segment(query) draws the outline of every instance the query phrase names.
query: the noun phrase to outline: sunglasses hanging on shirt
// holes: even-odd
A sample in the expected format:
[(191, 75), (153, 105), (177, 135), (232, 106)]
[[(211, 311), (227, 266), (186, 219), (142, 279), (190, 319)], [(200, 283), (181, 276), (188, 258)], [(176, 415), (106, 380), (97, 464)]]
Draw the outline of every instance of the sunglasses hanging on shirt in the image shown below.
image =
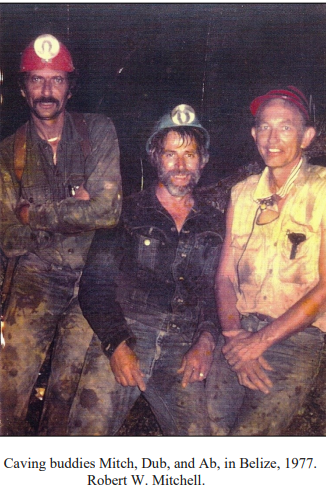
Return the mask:
[(257, 225), (264, 225), (268, 224), (272, 222), (278, 218), (280, 214), (278, 210), (277, 203), (280, 198), (278, 195), (275, 194), (270, 197), (258, 200), (259, 206), (260, 211), (257, 217), (256, 222)]
[(302, 162), (302, 158), (298, 163), (292, 170), (290, 175), (283, 186), (277, 191), (277, 194), (274, 194), (268, 197), (256, 200), (259, 204), (260, 211), (256, 221), (257, 225), (263, 225), (268, 224), (272, 222), (278, 218), (280, 214), (278, 208), (278, 201), (285, 197), (293, 186), (294, 182), (298, 176)]

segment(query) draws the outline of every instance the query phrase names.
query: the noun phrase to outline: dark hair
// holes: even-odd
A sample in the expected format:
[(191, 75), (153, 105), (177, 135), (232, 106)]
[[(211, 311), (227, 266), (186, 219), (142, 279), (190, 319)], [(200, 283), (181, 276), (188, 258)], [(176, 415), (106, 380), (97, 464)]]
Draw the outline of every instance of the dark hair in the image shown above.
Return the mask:
[(150, 162), (156, 168), (164, 149), (167, 136), (169, 132), (174, 132), (178, 134), (182, 140), (182, 144), (185, 142), (193, 140), (196, 142), (199, 156), (202, 163), (209, 156), (207, 144), (207, 138), (204, 133), (200, 128), (188, 126), (179, 126), (177, 127), (171, 127), (163, 129), (159, 131), (152, 137), (150, 147), (149, 154)]

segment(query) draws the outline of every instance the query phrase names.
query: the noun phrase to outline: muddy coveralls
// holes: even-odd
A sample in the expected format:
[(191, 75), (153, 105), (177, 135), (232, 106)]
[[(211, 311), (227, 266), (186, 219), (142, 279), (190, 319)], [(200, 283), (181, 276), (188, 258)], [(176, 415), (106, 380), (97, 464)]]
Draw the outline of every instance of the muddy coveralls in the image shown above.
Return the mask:
[[(26, 433), (25, 419), (33, 387), (51, 342), (55, 339), (51, 370), (46, 396), (41, 430), (44, 435), (65, 434), (66, 422), (92, 332), (82, 315), (77, 298), (79, 279), (95, 229), (116, 225), (120, 214), (121, 198), (121, 181), (119, 165), (119, 148), (115, 129), (110, 119), (105, 116), (96, 114), (84, 114), (90, 142), (90, 153), (86, 158), (82, 148), (83, 138), (78, 132), (71, 115), (66, 112), (62, 136), (57, 152), (57, 164), (54, 165), (51, 146), (39, 137), (30, 121), (28, 125), (26, 140), (26, 163), (20, 185), (13, 172), (14, 152), (14, 135), (4, 140), (0, 146), (1, 213), (0, 226), (1, 247), (8, 257), (20, 256), (14, 276), (9, 303), (4, 318), (4, 329), (5, 347), (1, 350), (0, 366), (1, 434), (6, 435), (20, 435)], [(29, 203), (30, 225), (21, 225), (15, 214), (16, 205), (22, 202)], [(71, 192), (82, 183), (90, 196), (90, 200), (84, 201), (71, 197)]]

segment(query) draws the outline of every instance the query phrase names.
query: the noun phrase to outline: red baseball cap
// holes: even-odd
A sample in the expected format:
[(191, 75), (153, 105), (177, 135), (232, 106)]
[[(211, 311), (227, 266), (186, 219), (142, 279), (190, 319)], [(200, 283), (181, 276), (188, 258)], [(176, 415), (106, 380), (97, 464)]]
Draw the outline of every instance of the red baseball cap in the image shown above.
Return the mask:
[(251, 102), (250, 106), (250, 110), (253, 116), (256, 116), (258, 110), (261, 105), (265, 102), (269, 100), (277, 98), (287, 100), (297, 106), (297, 107), (305, 116), (309, 120), (310, 120), (308, 99), (305, 96), (299, 89), (294, 86), (287, 86), (286, 89), (278, 89), (272, 90), (265, 94), (256, 98)]

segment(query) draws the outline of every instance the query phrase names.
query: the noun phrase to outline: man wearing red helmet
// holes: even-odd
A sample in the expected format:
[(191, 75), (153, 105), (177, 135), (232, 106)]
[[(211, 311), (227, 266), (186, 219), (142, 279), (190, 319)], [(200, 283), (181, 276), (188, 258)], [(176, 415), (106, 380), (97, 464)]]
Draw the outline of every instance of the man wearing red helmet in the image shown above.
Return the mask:
[(53, 36), (48, 34), (40, 36), (28, 46), (22, 54), (19, 80), (22, 94), (31, 110), (31, 120), (0, 144), (1, 183), (1, 218), (0, 225), (1, 247), (9, 259), (16, 257), (17, 263), (11, 283), (11, 291), (4, 317), (3, 335), (4, 341), (0, 361), (1, 434), (13, 435), (30, 433), (25, 419), (31, 393), (49, 346), (54, 341), (50, 378), (46, 394), (41, 433), (52, 435), (65, 434), (66, 422), (92, 332), (82, 315), (77, 298), (79, 279), (95, 229), (114, 226), (119, 219), (121, 204), (121, 184), (118, 141), (112, 121), (104, 115), (68, 113), (65, 109), (75, 83), (76, 74), (71, 56), (67, 48)]
[(220, 343), (218, 355), (208, 380), (208, 404), (214, 435), (281, 435), (304, 401), (319, 367), (326, 328), (326, 168), (308, 165), (303, 152), (314, 138), (315, 131), (310, 123), (307, 99), (296, 87), (290, 86), (285, 89), (273, 90), (255, 99), (250, 106), (255, 119), (252, 135), (266, 166), (262, 174), (250, 177), (233, 188), (227, 218), (227, 231), (216, 281), (218, 310), (224, 337)]

